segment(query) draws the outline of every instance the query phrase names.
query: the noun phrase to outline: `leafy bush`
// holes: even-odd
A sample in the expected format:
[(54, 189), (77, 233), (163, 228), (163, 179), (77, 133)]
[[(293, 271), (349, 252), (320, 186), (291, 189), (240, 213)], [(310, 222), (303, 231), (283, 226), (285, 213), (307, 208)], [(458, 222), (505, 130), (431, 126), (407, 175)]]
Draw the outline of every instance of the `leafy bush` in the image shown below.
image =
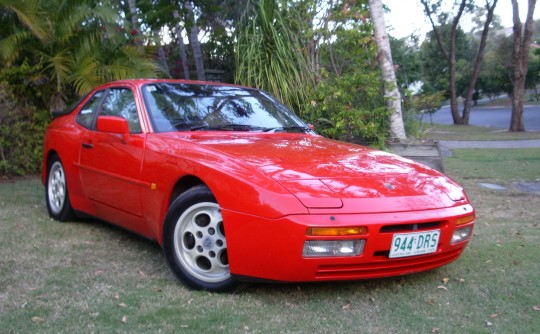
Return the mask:
[(314, 124), (317, 131), (330, 138), (344, 141), (353, 142), (383, 148), (389, 132), (389, 115), (384, 103), (381, 80), (378, 72), (357, 71), (338, 77), (332, 77), (324, 72), (324, 78), (316, 88), (312, 101), (304, 117)]
[(50, 120), (49, 114), (45, 111), (38, 111), (35, 107), (31, 106), (25, 101), (19, 101), (6, 84), (0, 84), (0, 175), (22, 175), (35, 173), (39, 172), (41, 166), (43, 137), (44, 131)]
[(406, 94), (404, 98), (403, 109), (403, 117), (405, 129), (408, 137), (420, 139), (423, 135), (424, 127), (424, 116), (429, 115), (431, 125), (432, 123), (432, 116), (437, 110), (441, 108), (445, 92), (441, 91), (439, 92), (415, 95)]

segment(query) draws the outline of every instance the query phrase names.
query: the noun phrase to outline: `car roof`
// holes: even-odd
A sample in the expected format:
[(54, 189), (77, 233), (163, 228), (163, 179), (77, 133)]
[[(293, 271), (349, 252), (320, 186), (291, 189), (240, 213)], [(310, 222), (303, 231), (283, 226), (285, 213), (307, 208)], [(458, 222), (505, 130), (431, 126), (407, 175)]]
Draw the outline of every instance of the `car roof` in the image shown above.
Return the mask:
[(168, 79), (146, 78), (139, 78), (137, 79), (130, 79), (113, 81), (96, 87), (105, 87), (119, 85), (133, 85), (142, 86), (151, 83), (179, 83), (183, 84), (204, 85), (208, 85), (228, 87), (236, 87), (240, 88), (255, 89), (251, 87), (243, 86), (227, 83), (208, 81), (189, 80), (179, 79)]

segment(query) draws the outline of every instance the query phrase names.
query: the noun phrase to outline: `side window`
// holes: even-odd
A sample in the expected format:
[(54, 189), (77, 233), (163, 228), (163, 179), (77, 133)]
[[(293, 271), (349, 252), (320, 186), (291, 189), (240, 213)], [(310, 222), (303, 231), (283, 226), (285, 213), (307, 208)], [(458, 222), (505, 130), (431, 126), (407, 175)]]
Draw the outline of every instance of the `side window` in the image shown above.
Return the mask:
[(114, 88), (109, 90), (100, 112), (100, 115), (123, 117), (129, 122), (130, 133), (140, 133), (141, 129), (134, 97), (133, 93), (130, 89), (124, 88)]
[(104, 93), (104, 91), (98, 91), (90, 98), (82, 108), (78, 114), (76, 118), (76, 122), (87, 129), (91, 129), (92, 125), (94, 114), (99, 105), (99, 104)]

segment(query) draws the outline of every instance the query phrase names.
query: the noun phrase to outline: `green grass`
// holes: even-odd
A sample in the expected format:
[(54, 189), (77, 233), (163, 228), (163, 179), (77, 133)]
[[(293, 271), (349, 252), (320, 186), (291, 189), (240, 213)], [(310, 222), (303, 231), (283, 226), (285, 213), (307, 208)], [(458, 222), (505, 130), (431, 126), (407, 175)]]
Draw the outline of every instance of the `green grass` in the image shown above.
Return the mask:
[(366, 281), (317, 284), (253, 284), (237, 294), (218, 294), (191, 291), (178, 284), (164, 262), (160, 248), (154, 243), (104, 223), (93, 221), (59, 223), (48, 218), (44, 201), (44, 189), (36, 178), (0, 184), (0, 333), (167, 333), (178, 332), (195, 333), (212, 332), (235, 333), (432, 333), (476, 333), (537, 332), (540, 327), (540, 312), (532, 309), (540, 304), (540, 195), (528, 194), (513, 190), (503, 192), (483, 189), (477, 186), (477, 182), (491, 182), (509, 185), (518, 180), (533, 181), (539, 178), (540, 154), (534, 150), (457, 150), (445, 161), (448, 174), (465, 186), (477, 211), (477, 220), (473, 239), (461, 257), (454, 263), (433, 271), (401, 277)]
[(524, 149), (471, 149), (453, 150), (453, 156), (445, 159), (445, 165), (450, 172), (456, 174), (459, 179), (469, 179), (484, 182), (485, 180), (506, 185), (510, 185), (514, 182), (523, 181), (540, 181), (540, 149), (536, 148), (526, 148)]
[(426, 129), (423, 133), (423, 136), (428, 139), (443, 141), (454, 141), (477, 140), (483, 141), (490, 140), (512, 140), (535, 139), (540, 139), (540, 131), (514, 132), (508, 132), (507, 129), (500, 129), (488, 127), (483, 127), (467, 125), (447, 125), (425, 124), (422, 126)]

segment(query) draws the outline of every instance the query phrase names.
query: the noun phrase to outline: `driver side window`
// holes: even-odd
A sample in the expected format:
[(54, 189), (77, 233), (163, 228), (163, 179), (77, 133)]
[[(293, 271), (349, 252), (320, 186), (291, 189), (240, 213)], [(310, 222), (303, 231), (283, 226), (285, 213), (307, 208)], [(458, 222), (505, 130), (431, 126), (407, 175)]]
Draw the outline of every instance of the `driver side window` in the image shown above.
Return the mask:
[(133, 93), (130, 89), (124, 88), (111, 88), (108, 92), (100, 111), (100, 116), (115, 116), (124, 118), (128, 121), (130, 133), (141, 133), (141, 128), (136, 105)]

